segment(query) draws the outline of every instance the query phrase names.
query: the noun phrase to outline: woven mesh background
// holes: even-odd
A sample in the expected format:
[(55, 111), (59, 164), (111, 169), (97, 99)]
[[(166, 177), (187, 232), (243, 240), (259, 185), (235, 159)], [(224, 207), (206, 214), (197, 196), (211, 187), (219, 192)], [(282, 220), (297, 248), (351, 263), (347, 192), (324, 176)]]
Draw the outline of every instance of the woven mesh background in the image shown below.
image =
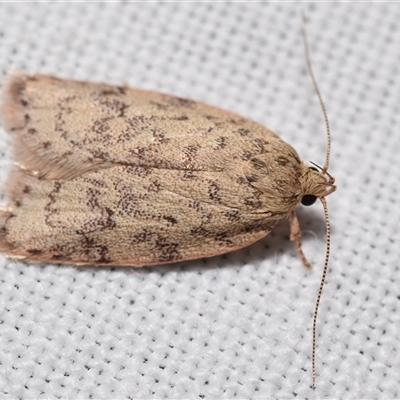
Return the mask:
[[(299, 209), (298, 213), (304, 234), (304, 250), (316, 268), (311, 273), (304, 269), (289, 238), (288, 222), (283, 220), (269, 236), (250, 247), (223, 256), (153, 268), (79, 268), (72, 266), (30, 265), (0, 257), (0, 397), (5, 398), (204, 398), (303, 398), (384, 399), (400, 397), (400, 339), (399, 252), (400, 50), (400, 3), (323, 3), (319, 4), (175, 2), (123, 3), (13, 3), (0, 3), (0, 61), (1, 83), (11, 69), (47, 73), (67, 78), (84, 79), (154, 89), (205, 102), (234, 111), (268, 126), (296, 148), (303, 159), (323, 164), (326, 139), (321, 111), (306, 71), (300, 32), (300, 9), (306, 10), (313, 65), (331, 119), (333, 140), (330, 172), (337, 178), (338, 192), (328, 198), (332, 228), (332, 256), (318, 321), (317, 390), (311, 391), (311, 338), (312, 316), (324, 258), (325, 229), (321, 205)], [(0, 129), (0, 177), (4, 182), (11, 161), (8, 135)]]

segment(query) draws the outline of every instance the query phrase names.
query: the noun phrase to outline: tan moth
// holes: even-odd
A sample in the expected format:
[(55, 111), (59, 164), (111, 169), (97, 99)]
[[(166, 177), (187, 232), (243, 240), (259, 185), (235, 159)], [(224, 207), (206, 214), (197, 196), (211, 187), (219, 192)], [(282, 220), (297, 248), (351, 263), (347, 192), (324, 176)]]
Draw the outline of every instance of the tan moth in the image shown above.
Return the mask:
[[(335, 190), (334, 179), (327, 173), (330, 149), (330, 132), (325, 110), (311, 69), (306, 38), (303, 30), (308, 67), (324, 112), (328, 135), (328, 147), (325, 165), (319, 169), (304, 164), (295, 150), (267, 128), (236, 114), (205, 104), (160, 93), (102, 84), (59, 79), (51, 76), (14, 73), (5, 85), (1, 113), (3, 126), (13, 135), (14, 153), (16, 168), (10, 175), (6, 188), (10, 203), (0, 211), (0, 248), (8, 257), (36, 262), (69, 263), (79, 265), (116, 265), (139, 266), (167, 263), (217, 255), (244, 247), (267, 235), (282, 218), (290, 217), (290, 232), (303, 263), (310, 268), (301, 248), (300, 240), (301, 232), (295, 210), (300, 203), (310, 206), (318, 197), (324, 206), (327, 228), (327, 249), (323, 279), (326, 273), (329, 254), (330, 232), (325, 197)], [(315, 359), (316, 317), (323, 284), (322, 280), (316, 305), (313, 329), (313, 386), (315, 381)]]

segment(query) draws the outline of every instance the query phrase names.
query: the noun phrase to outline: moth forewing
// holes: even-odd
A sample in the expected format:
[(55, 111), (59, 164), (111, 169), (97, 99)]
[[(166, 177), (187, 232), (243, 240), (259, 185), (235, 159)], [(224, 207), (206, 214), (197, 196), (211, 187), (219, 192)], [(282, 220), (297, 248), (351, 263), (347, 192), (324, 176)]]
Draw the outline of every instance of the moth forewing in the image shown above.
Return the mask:
[(241, 248), (267, 235), (280, 219), (292, 212), (301, 199), (301, 177), (304, 166), (294, 149), (265, 127), (232, 113), (208, 105), (163, 94), (101, 84), (64, 80), (48, 76), (15, 74), (6, 85), (1, 118), (13, 137), (15, 158), (18, 166), (9, 182), (7, 191), (10, 199), (8, 211), (2, 213), (3, 224), (0, 239), (0, 248), (10, 256), (41, 262), (140, 266), (165, 263), (215, 255)]

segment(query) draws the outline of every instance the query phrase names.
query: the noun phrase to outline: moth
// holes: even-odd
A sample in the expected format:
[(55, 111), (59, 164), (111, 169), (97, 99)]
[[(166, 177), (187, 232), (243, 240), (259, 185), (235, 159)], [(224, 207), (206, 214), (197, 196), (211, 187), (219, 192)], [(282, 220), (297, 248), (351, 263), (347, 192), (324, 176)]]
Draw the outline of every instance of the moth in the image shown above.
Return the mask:
[(104, 84), (67, 80), (46, 75), (13, 73), (4, 87), (1, 114), (2, 126), (12, 134), (16, 168), (9, 175), (5, 190), (10, 203), (0, 210), (0, 250), (11, 258), (39, 262), (100, 265), (139, 266), (161, 264), (218, 255), (244, 247), (266, 236), (282, 218), (290, 217), (290, 232), (303, 263), (311, 267), (302, 251), (300, 240), (301, 232), (295, 209), (301, 203), (309, 205), (320, 199), (324, 207), (327, 231), (327, 247), (323, 276), (315, 308), (313, 330), (313, 386), (315, 381), (316, 316), (327, 269), (330, 244), (330, 228), (325, 197), (337, 190), (333, 178), (328, 173), (330, 146), (330, 132), (325, 110), (310, 64), (306, 35), (303, 29), (307, 65), (322, 107), (327, 127), (328, 147), (325, 164), (321, 169), (305, 164), (293, 148), (268, 129), (237, 114), (198, 102), (161, 93)]
[(6, 187), (10, 203), (0, 214), (0, 250), (9, 257), (41, 262), (138, 266), (167, 263), (217, 255), (244, 247), (267, 235), (282, 218), (291, 216), (291, 237), (299, 244), (300, 230), (294, 208), (300, 203), (308, 204), (331, 193), (335, 188), (325, 174), (303, 163), (295, 150), (267, 128), (233, 113), (197, 102), (160, 93), (94, 83), (66, 80), (44, 75), (13, 74), (5, 86), (1, 111), (3, 126), (13, 135), (16, 170), (11, 173)]

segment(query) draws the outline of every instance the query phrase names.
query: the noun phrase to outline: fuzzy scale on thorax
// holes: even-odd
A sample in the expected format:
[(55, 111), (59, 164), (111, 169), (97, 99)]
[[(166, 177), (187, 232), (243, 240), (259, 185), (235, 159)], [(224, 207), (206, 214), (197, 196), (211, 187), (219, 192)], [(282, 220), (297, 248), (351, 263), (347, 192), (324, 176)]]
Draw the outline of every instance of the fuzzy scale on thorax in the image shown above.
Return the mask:
[(15, 77), (10, 83), (6, 93), (8, 100), (3, 107), (3, 123), (14, 132), (16, 159), (26, 172), (18, 171), (9, 180), (9, 194), (12, 200), (12, 211), (5, 224), (6, 233), (0, 239), (11, 255), (41, 260), (82, 263), (130, 264), (137, 265), (161, 263), (218, 254), (242, 247), (266, 235), (280, 219), (292, 211), (304, 195), (302, 184), (306, 169), (294, 149), (265, 127), (232, 113), (200, 103), (163, 94), (107, 85), (67, 81), (39, 75)]

